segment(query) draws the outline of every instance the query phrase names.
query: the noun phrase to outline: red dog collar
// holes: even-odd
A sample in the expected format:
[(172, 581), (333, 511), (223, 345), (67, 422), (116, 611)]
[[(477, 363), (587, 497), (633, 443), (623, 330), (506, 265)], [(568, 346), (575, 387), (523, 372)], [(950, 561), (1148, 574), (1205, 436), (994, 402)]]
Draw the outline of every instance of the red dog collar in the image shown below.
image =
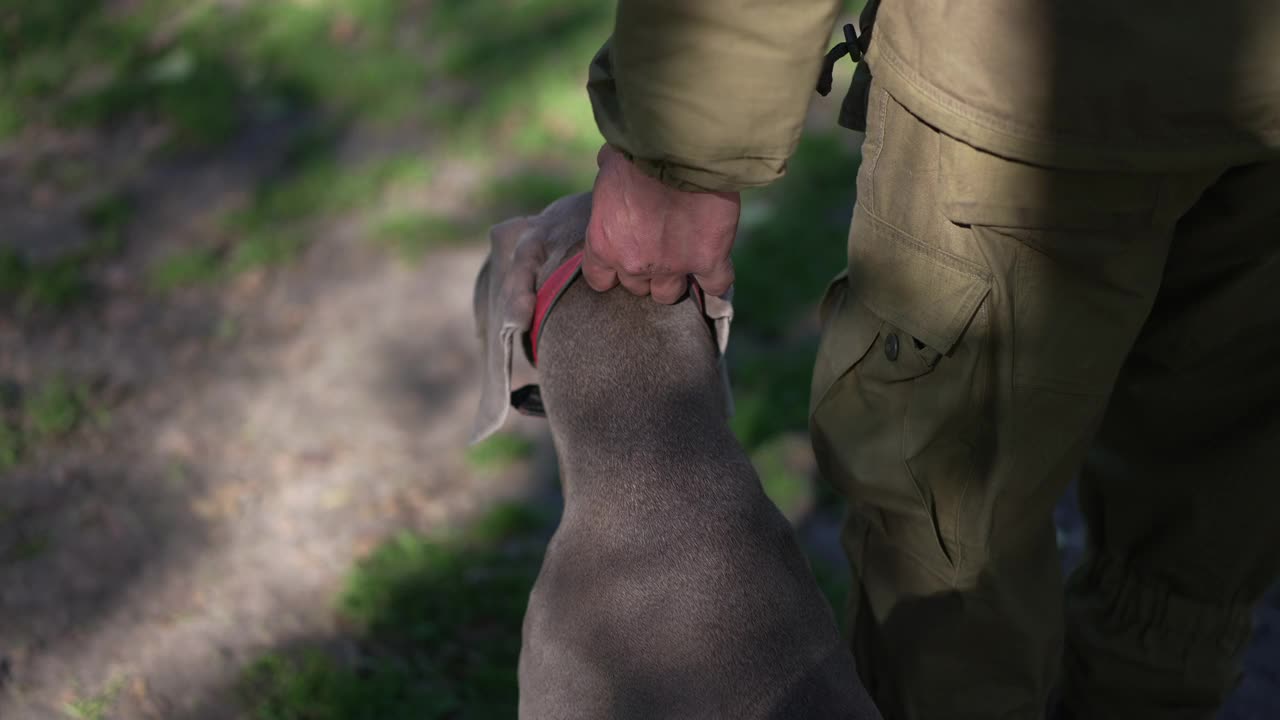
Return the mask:
[[(585, 252), (579, 251), (564, 262), (551, 274), (536, 295), (535, 308), (531, 328), (528, 334), (528, 349), (532, 364), (536, 367), (538, 343), (541, 329), (551, 309), (562, 294), (580, 274)], [(690, 292), (700, 310), (705, 312), (701, 287), (693, 281), (690, 285)]]
[(538, 342), (541, 328), (551, 308), (562, 293), (576, 278), (580, 271), (584, 256), (584, 252), (580, 251), (568, 259), (555, 270), (537, 292), (533, 319), (529, 335), (529, 347), (532, 364), (536, 366)]
[[(536, 367), (538, 342), (543, 324), (558, 299), (580, 274), (584, 253), (580, 251), (569, 258), (554, 271), (536, 294), (534, 316), (530, 329), (524, 336), (525, 348), (532, 364)], [(540, 417), (545, 417), (539, 387), (535, 385), (526, 385), (511, 392), (511, 405), (521, 414)], [(690, 284), (690, 292), (700, 310), (705, 313), (705, 307), (701, 288), (695, 282)]]

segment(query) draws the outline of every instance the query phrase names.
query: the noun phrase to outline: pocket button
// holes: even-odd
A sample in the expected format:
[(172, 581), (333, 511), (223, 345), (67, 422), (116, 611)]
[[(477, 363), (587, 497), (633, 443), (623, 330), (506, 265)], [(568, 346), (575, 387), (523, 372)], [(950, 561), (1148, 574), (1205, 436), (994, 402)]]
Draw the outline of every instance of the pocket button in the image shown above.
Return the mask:
[(898, 357), (900, 344), (898, 335), (895, 332), (887, 335), (885, 339), (884, 350), (886, 357), (891, 361), (895, 361)]

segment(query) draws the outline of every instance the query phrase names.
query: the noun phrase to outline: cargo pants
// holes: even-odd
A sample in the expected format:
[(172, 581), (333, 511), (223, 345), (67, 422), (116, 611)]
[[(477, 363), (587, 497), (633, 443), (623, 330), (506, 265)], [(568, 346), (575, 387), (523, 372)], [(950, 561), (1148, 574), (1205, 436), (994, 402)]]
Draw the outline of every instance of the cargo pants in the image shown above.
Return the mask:
[[(1043, 719), (1056, 698), (1079, 720), (1207, 720), (1237, 681), (1237, 660), (1250, 634), (1251, 611), (1280, 571), (1280, 163), (1168, 173), (1098, 173), (1056, 170), (1004, 160), (939, 134), (873, 84), (846, 271), (832, 283), (822, 304), (823, 334), (813, 378), (810, 427), (820, 470), (849, 502), (842, 538), (853, 572), (848, 625), (861, 674), (888, 720)], [(1089, 530), (1086, 558), (1063, 587), (1051, 509), (1074, 477)]]

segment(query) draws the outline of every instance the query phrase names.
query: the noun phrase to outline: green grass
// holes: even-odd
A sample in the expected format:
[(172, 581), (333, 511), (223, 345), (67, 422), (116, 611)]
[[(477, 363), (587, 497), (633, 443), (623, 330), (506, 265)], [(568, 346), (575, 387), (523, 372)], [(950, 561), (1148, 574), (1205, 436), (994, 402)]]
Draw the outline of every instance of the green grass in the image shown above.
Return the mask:
[[(475, 199), (476, 207), (464, 216), (456, 217), (421, 211), (392, 213), (376, 224), (372, 236), (381, 243), (392, 248), (404, 259), (416, 262), (431, 248), (481, 237), (488, 226), (503, 218), (540, 212), (545, 206), (564, 196), (590, 189), (593, 177), (578, 167), (558, 167), (549, 162), (544, 164), (537, 163), (500, 177), (489, 183)], [(411, 178), (413, 173), (399, 173)]]
[(217, 145), (227, 140), (240, 128), (242, 83), (235, 68), (212, 52), (180, 45), (155, 56), (141, 53), (121, 62), (111, 84), (94, 92), (65, 100), (58, 109), (58, 121), (71, 126), (110, 125), (130, 115), (144, 115), (161, 118), (177, 134), (173, 141), (184, 147), (204, 147)]
[[(731, 427), (744, 447), (754, 453), (761, 449), (768, 449), (769, 444), (784, 433), (808, 434), (808, 406), (813, 364), (816, 352), (816, 339), (807, 338), (776, 347), (751, 346), (734, 357), (730, 369), (735, 399), (735, 414), (730, 421)], [(835, 508), (842, 502), (828, 482), (817, 482), (814, 490), (818, 507)]]
[(406, 38), (403, 28), (419, 26), (423, 19), (406, 4), (395, 0), (319, 0), (309, 3), (251, 3), (236, 12), (213, 14), (191, 27), (191, 42), (213, 48), (234, 38), (241, 62), (255, 70), (257, 92), (272, 89), (343, 116), (357, 114), (364, 118), (390, 120), (427, 114), (429, 70), (418, 51), (424, 38)]
[(403, 259), (410, 262), (417, 262), (432, 248), (448, 245), (481, 236), (483, 229), (470, 223), (425, 212), (411, 212), (392, 215), (379, 223), (374, 232), (374, 237), (381, 243), (391, 248)]
[(86, 298), (90, 288), (84, 260), (76, 254), (37, 263), (30, 261), (16, 250), (0, 248), (0, 296), (10, 296), (16, 300), (18, 311), (24, 314), (38, 308), (57, 310), (68, 308)]
[[(220, 143), (236, 131), (250, 105), (265, 100), (321, 108), (328, 114), (377, 122), (434, 121), (483, 133), (515, 108), (532, 105), (542, 78), (559, 77), (564, 85), (580, 86), (588, 57), (608, 34), (613, 7), (583, 0), (531, 0), (519, 3), (479, 4), (456, 0), (409, 4), (400, 0), (316, 0), (312, 2), (249, 3), (230, 7), (170, 0), (147, 0), (128, 12), (105, 12), (100, 4), (69, 0), (15, 0), (0, 31), (0, 46), (10, 50), (0, 57), (0, 99), (31, 110), (35, 120), (101, 125), (139, 114), (161, 118), (178, 131), (185, 143)], [(564, 135), (565, 118), (552, 118), (552, 135)], [(93, 82), (67, 83), (66, 78), (93, 77)], [(483, 93), (468, 93), (467, 86), (483, 89)]]
[[(514, 717), (517, 699), (516, 665), (519, 653), (523, 613), (543, 556), (550, 520), (527, 506), (503, 505), (462, 531), (433, 537), (402, 533), (382, 544), (353, 570), (337, 603), (339, 615), (357, 638), (361, 657), (341, 659), (314, 645), (266, 654), (245, 668), (240, 686), (243, 705), (256, 720), (462, 720)], [(842, 608), (848, 585), (838, 572), (811, 555), (810, 562), (821, 589), (836, 609)]]
[(105, 412), (93, 404), (87, 385), (56, 376), (34, 385), (25, 394), (15, 397), (0, 410), (0, 470), (10, 469), (20, 463), (30, 450), (41, 444), (57, 441), (88, 420), (105, 421)]
[[(453, 126), (461, 141), (492, 145), (495, 129), (502, 140), (513, 140), (514, 150), (532, 156), (553, 149), (563, 157), (571, 152), (591, 152), (598, 138), (583, 88), (588, 60), (611, 31), (613, 5), (585, 0), (533, 0), (512, 4), (473, 3), (468, 0), (446, 0), (434, 3), (430, 18), (432, 37), (442, 45), (433, 74), (446, 78), (466, 78), (484, 90), (484, 101), (471, 107), (464, 122)], [(590, 165), (595, 156), (587, 154), (584, 160)]]
[[(536, 211), (559, 195), (589, 188), (595, 149), (600, 142), (582, 86), (589, 57), (609, 33), (614, 8), (585, 0), (530, 0), (518, 3), (480, 4), (455, 0), (416, 4), (399, 0), (320, 0), (297, 2), (223, 4), (144, 0), (123, 11), (105, 12), (103, 4), (66, 0), (13, 0), (0, 29), (0, 139), (30, 125), (90, 126), (107, 129), (132, 119), (156, 120), (171, 130), (173, 150), (214, 148), (235, 137), (251, 118), (273, 113), (305, 118), (283, 169), (251, 190), (249, 203), (226, 218), (227, 248), (215, 264), (208, 253), (179, 251), (148, 271), (149, 285), (160, 290), (219, 279), (239, 270), (286, 263), (298, 256), (316, 230), (340, 217), (355, 217), (372, 236), (414, 261), (435, 244), (469, 238), (505, 215)], [(355, 126), (368, 129), (417, 127), (423, 137), (447, 138), (431, 155), (465, 159), (500, 180), (470, 190), (467, 216), (414, 216), (392, 200), (395, 192), (431, 193), (434, 169), (423, 157), (376, 158), (358, 165), (334, 155), (335, 142)], [(73, 262), (32, 277), (21, 289), (26, 306), (65, 306), (84, 298), (88, 285)], [(108, 205), (92, 214), (102, 236), (116, 235), (124, 224)]]
[(26, 424), (36, 439), (42, 440), (55, 438), (70, 432), (87, 412), (88, 404), (88, 389), (82, 385), (74, 385), (61, 378), (55, 378), (38, 387), (36, 391), (25, 404)]
[[(388, 195), (407, 185), (419, 185), (431, 177), (431, 167), (422, 157), (400, 156), (379, 158), (354, 167), (338, 162), (324, 138), (306, 138), (303, 145), (295, 149), (281, 173), (268, 179), (259, 186), (250, 204), (228, 218), (227, 227), (235, 238), (222, 266), (229, 273), (287, 263), (303, 251), (316, 228), (340, 213), (378, 207)], [(210, 276), (202, 266), (195, 274), (203, 279)], [(404, 239), (403, 245), (411, 248), (414, 243)], [(403, 233), (408, 229), (401, 227), (393, 230)]]
[[(784, 432), (807, 432), (809, 392), (818, 339), (810, 333), (792, 331), (797, 319), (812, 313), (829, 281), (846, 263), (846, 233), (854, 194), (859, 157), (845, 150), (834, 135), (814, 134), (803, 139), (784, 179), (763, 192), (749, 194), (745, 202), (741, 241), (734, 254), (736, 272), (734, 333), (737, 339), (730, 366), (736, 409), (730, 425), (748, 450), (760, 448)], [(826, 483), (818, 483), (818, 503), (824, 507), (839, 503)]]
[(735, 413), (730, 423), (738, 439), (750, 450), (781, 433), (807, 430), (809, 390), (817, 342), (809, 341), (781, 347), (748, 346), (737, 356), (731, 358), (730, 370), (735, 399)]
[(89, 277), (92, 266), (118, 254), (123, 247), (125, 229), (135, 209), (128, 200), (118, 195), (106, 194), (81, 211), (81, 220), (93, 236), (80, 246), (59, 256), (34, 262), (13, 248), (0, 247), (0, 298), (7, 296), (15, 300), (18, 311), (24, 314), (36, 309), (63, 310), (82, 302), (90, 296), (92, 286)]
[(814, 498), (814, 484), (811, 478), (804, 474), (792, 454), (802, 449), (795, 447), (795, 439), (803, 435), (778, 436), (758, 448), (750, 456), (767, 496), (793, 522), (800, 521), (812, 506)]
[(11, 545), (4, 554), (4, 560), (8, 563), (18, 563), (34, 559), (43, 554), (51, 546), (47, 537), (29, 537), (18, 541)]
[(305, 235), (292, 233), (274, 234), (268, 231), (259, 231), (241, 237), (225, 251), (199, 247), (180, 249), (158, 259), (147, 270), (147, 284), (153, 291), (166, 292), (179, 288), (216, 282), (237, 273), (258, 268), (269, 268), (285, 264), (297, 257), (306, 247)]
[(70, 717), (79, 720), (105, 720), (115, 703), (124, 684), (123, 679), (117, 679), (108, 684), (101, 692), (72, 700), (64, 706), (64, 713)]
[(19, 464), (23, 456), (24, 448), (24, 439), (20, 428), (0, 417), (0, 472), (6, 471)]
[(252, 205), (233, 219), (241, 229), (262, 229), (330, 213), (353, 209), (373, 203), (402, 183), (416, 183), (430, 178), (431, 169), (421, 157), (401, 156), (381, 158), (355, 166), (341, 163), (320, 149), (308, 149), (306, 155), (290, 163), (281, 175), (270, 179), (259, 188)]
[(148, 269), (148, 285), (154, 290), (163, 292), (182, 287), (210, 282), (222, 277), (222, 259), (215, 250), (204, 248), (186, 248), (171, 253), (161, 258)]
[(240, 333), (240, 325), (234, 317), (228, 316), (224, 316), (219, 320), (214, 332), (214, 336), (217, 340), (225, 342), (232, 340)]
[(534, 450), (533, 442), (523, 437), (509, 433), (497, 433), (484, 441), (468, 449), (466, 458), (469, 465), (478, 470), (490, 471), (503, 469), (530, 457)]
[(514, 718), (516, 703), (516, 668), (524, 609), (541, 561), (548, 519), (527, 507), (500, 506), (464, 531), (436, 537), (402, 534), (383, 544), (355, 568), (338, 602), (340, 615), (361, 635), (366, 656), (353, 666), (314, 649), (267, 655), (246, 668), (241, 686), (245, 703), (256, 720), (428, 720), (450, 718)]
[(846, 265), (846, 234), (851, 215), (859, 157), (845, 150), (835, 135), (811, 134), (803, 139), (789, 165), (788, 175), (767, 190), (749, 195), (744, 204), (743, 239), (733, 254), (736, 272), (735, 295), (735, 327), (768, 337), (785, 333), (797, 315), (816, 305), (829, 280)]
[(91, 255), (98, 257), (105, 256), (119, 251), (123, 245), (125, 230), (134, 215), (135, 207), (127, 197), (112, 192), (100, 197), (82, 212), (82, 221), (94, 234), (94, 238), (91, 242)]
[[(430, 179), (432, 170), (426, 159), (416, 156), (397, 156), (375, 159), (355, 167), (341, 163), (333, 156), (333, 128), (328, 127), (296, 137), (278, 174), (267, 178), (258, 186), (249, 204), (226, 218), (226, 229), (231, 237), (226, 249), (182, 248), (160, 258), (148, 269), (148, 284), (153, 290), (166, 291), (185, 286), (213, 282), (247, 270), (285, 265), (305, 250), (313, 231), (340, 213), (379, 205), (387, 195)], [(443, 223), (432, 227), (424, 222), (414, 228), (401, 216), (399, 224), (382, 226), (373, 234), (394, 244), (410, 255), (424, 250), (446, 227)], [(413, 237), (416, 230), (436, 231), (428, 238)]]
[(307, 238), (300, 234), (274, 234), (269, 231), (263, 231), (242, 237), (233, 247), (227, 259), (226, 269), (232, 274), (258, 268), (263, 268), (282, 265), (296, 258), (303, 250), (307, 243)]
[(24, 124), (17, 110), (11, 104), (0, 97), (0, 141), (3, 141), (17, 134)]
[[(237, 130), (242, 81), (236, 69), (217, 51), (190, 43), (182, 34), (166, 43), (155, 43), (154, 22), (164, 15), (164, 3), (151, 2), (140, 11), (129, 13), (105, 13), (101, 4), (66, 0), (18, 0), (10, 11), (10, 36), (0, 42), (15, 49), (0, 62), (0, 72), (7, 80), (0, 93), (9, 104), (24, 109), (24, 122), (50, 123), (70, 126), (111, 125), (129, 116), (143, 115), (164, 120), (174, 131), (181, 142), (197, 145), (218, 144)], [(179, 5), (168, 2), (170, 13)]]
[(447, 694), (418, 689), (414, 672), (391, 663), (379, 664), (361, 672), (344, 667), (328, 656), (313, 651), (295, 659), (279, 655), (269, 655), (255, 662), (244, 673), (242, 684), (254, 717), (260, 720), (343, 720), (361, 718), (423, 718), (444, 717), (457, 706)]
[(500, 178), (491, 183), (487, 190), (487, 205), (493, 209), (495, 215), (503, 217), (520, 214), (535, 214), (554, 201), (562, 197), (591, 189), (594, 177), (591, 173), (575, 173), (571, 171), (535, 168), (526, 169), (506, 177)]
[[(582, 86), (588, 59), (609, 32), (614, 7), (584, 0), (545, 0), (492, 4), (450, 0), (428, 3), (364, 0), (195, 5), (177, 0), (146, 0), (128, 12), (105, 13), (99, 4), (65, 0), (16, 0), (0, 36), (0, 45), (11, 50), (0, 58), (0, 117), (11, 133), (20, 122), (108, 126), (135, 115), (160, 120), (173, 129), (178, 146), (212, 147), (236, 135), (250, 113), (293, 108), (326, 128), (322, 133), (302, 132), (299, 142), (310, 150), (253, 191), (249, 205), (230, 217), (226, 228), (233, 241), (224, 257), (229, 271), (283, 263), (299, 255), (313, 229), (341, 214), (371, 215), (370, 233), (413, 259), (431, 244), (425, 237), (453, 240), (509, 214), (535, 211), (556, 197), (589, 188), (598, 136)], [(738, 254), (743, 323), (765, 332), (779, 332), (799, 303), (811, 302), (842, 252), (840, 240), (826, 241), (831, 210), (850, 198), (855, 163), (830, 140), (819, 138), (804, 141), (788, 178), (752, 206), (756, 223)], [(469, 217), (403, 217), (404, 211), (383, 209), (394, 161), (378, 160), (357, 168), (332, 156), (332, 146), (344, 128), (408, 123), (449, 139), (441, 148), (446, 156), (471, 158), (498, 180), (475, 190)], [(167, 288), (216, 278), (206, 258), (180, 259), (152, 271), (152, 286)], [(29, 293), (37, 302), (58, 304), (83, 293), (75, 272), (68, 269)], [(422, 193), (431, 187), (430, 169), (403, 183)], [(795, 252), (795, 239), (814, 251)]]

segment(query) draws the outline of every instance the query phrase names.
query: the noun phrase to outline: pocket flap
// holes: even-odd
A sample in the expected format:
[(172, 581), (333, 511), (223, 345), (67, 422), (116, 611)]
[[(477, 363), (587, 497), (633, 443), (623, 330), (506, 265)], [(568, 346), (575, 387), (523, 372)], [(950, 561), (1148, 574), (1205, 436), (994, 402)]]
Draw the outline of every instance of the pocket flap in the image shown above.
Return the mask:
[(931, 247), (878, 219), (859, 207), (855, 210), (854, 225), (849, 260), (849, 293), (879, 316), (944, 355), (950, 352), (964, 331), (991, 287), (991, 275), (985, 268), (973, 262)]
[(823, 330), (817, 354), (811, 387), (810, 408), (811, 413), (837, 379), (865, 356), (878, 335), (883, 322), (862, 303), (850, 302), (848, 290), (848, 269), (840, 273), (828, 286), (821, 305), (821, 314)]
[(980, 150), (945, 135), (939, 135), (939, 178), (940, 210), (954, 224), (1065, 231), (1112, 230), (1135, 230), (1152, 226), (1159, 196), (1160, 176), (1151, 173), (1095, 172), (1051, 169), (1009, 160)]

